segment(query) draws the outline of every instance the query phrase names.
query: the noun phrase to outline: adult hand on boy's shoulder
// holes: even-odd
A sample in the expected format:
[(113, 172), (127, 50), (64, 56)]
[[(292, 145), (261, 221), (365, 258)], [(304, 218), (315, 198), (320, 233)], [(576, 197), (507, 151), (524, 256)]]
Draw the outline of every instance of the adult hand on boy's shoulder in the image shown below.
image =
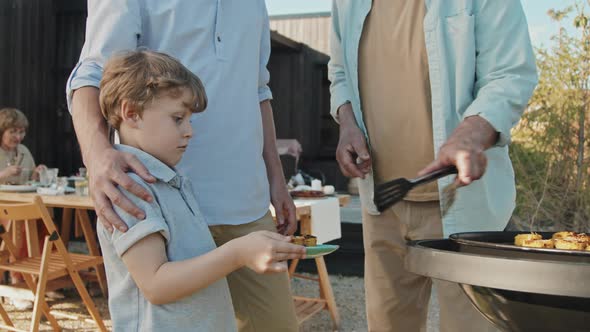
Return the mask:
[(285, 235), (293, 235), (297, 227), (296, 212), (296, 208), (283, 180), (282, 183), (275, 185), (271, 185), (271, 189), (270, 193), (271, 197), (271, 202), (275, 210), (277, 223), (277, 229), (280, 234)]
[(127, 226), (114, 211), (113, 205), (118, 206), (125, 211), (141, 220), (145, 219), (145, 213), (129, 200), (116, 186), (124, 187), (129, 192), (146, 201), (151, 202), (153, 198), (148, 191), (125, 173), (130, 171), (138, 175), (147, 182), (155, 182), (156, 179), (151, 175), (145, 167), (134, 155), (116, 150), (113, 148), (107, 148), (94, 154), (94, 158), (90, 159), (88, 164), (89, 172), (89, 190), (94, 202), (95, 209), (98, 216), (103, 225), (110, 231), (115, 227), (122, 232), (127, 231)]

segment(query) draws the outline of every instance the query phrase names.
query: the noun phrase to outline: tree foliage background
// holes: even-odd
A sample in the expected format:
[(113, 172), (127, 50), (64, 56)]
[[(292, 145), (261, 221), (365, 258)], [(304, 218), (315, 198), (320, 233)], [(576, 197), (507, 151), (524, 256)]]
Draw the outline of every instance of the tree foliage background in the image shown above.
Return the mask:
[[(537, 49), (537, 64), (539, 72), (539, 84), (524, 115), (522, 120), (513, 132), (514, 142), (511, 148), (511, 155), (516, 173), (517, 187), (517, 206), (511, 226), (523, 230), (573, 230), (583, 232), (590, 232), (590, 140), (588, 136), (590, 132), (590, 95), (589, 91), (590, 77), (590, 34), (589, 17), (586, 13), (590, 7), (590, 0), (583, 1), (579, 0), (569, 2), (569, 7), (550, 10), (547, 15), (559, 23), (560, 28), (552, 39), (551, 47)], [(568, 33), (564, 26), (574, 24), (578, 33)]]

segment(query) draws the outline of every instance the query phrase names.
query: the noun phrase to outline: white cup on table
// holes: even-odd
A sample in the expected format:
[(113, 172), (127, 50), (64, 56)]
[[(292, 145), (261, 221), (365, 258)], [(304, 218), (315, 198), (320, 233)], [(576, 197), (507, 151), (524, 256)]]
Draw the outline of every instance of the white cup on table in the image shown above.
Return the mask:
[(311, 188), (312, 190), (321, 191), (322, 189), (322, 184), (321, 180), (315, 179), (314, 178), (311, 182)]

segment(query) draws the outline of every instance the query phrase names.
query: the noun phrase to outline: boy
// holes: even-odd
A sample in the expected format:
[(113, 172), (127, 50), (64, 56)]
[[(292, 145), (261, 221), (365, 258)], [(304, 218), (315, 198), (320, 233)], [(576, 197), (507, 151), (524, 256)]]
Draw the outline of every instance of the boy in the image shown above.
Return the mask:
[(128, 198), (145, 211), (146, 217), (141, 221), (116, 206), (116, 211), (130, 229), (125, 233), (115, 230), (112, 234), (100, 223), (98, 232), (103, 254), (109, 287), (109, 305), (114, 330), (167, 331), (233, 331), (237, 329), (225, 276), (236, 269), (246, 266), (259, 273), (285, 272), (287, 259), (302, 258), (305, 248), (289, 243), (290, 238), (271, 232), (255, 232), (216, 248), (208, 227), (199, 210), (188, 179), (178, 174), (173, 168), (180, 160), (192, 136), (191, 115), (204, 110), (207, 102), (203, 86), (198, 78), (176, 60), (162, 53), (140, 50), (116, 56), (106, 64), (100, 87), (100, 105), (104, 116), (112, 127), (118, 131), (121, 143), (116, 149), (135, 155), (158, 180), (154, 183), (147, 183), (134, 173), (129, 175), (153, 195), (153, 203), (145, 202), (121, 188)]

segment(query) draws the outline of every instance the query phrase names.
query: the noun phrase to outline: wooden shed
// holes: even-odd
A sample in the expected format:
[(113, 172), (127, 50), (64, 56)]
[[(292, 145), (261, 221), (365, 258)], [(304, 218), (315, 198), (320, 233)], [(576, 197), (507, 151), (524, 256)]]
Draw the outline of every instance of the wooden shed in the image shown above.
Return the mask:
[(270, 29), (279, 33), (298, 42), (304, 43), (313, 49), (325, 54), (330, 55), (330, 47), (329, 42), (332, 25), (331, 12), (324, 12), (297, 14), (276, 15), (270, 16)]
[(70, 71), (76, 63), (84, 38), (84, 31), (86, 12), (86, 2), (75, 0), (2, 0), (0, 4), (0, 107), (15, 107), (23, 111), (29, 119), (30, 126), (23, 144), (28, 146), (37, 162), (60, 168), (60, 174), (69, 175), (82, 165), (79, 149), (65, 101), (65, 84)]

